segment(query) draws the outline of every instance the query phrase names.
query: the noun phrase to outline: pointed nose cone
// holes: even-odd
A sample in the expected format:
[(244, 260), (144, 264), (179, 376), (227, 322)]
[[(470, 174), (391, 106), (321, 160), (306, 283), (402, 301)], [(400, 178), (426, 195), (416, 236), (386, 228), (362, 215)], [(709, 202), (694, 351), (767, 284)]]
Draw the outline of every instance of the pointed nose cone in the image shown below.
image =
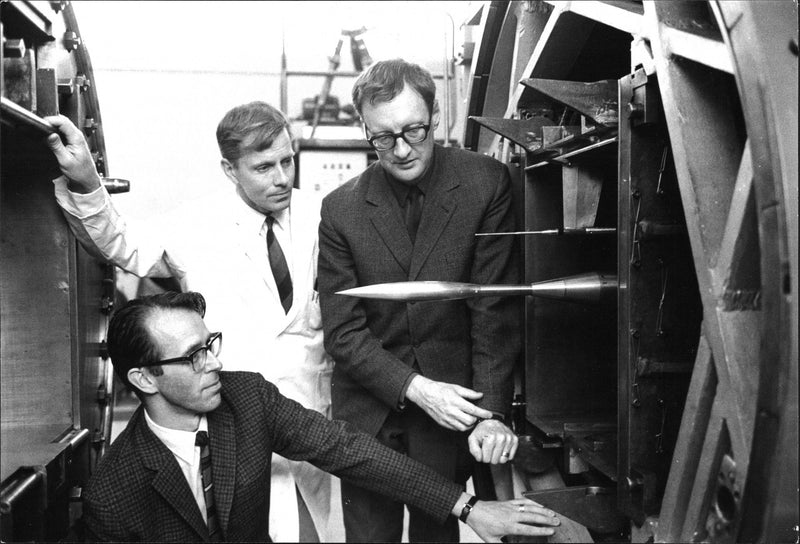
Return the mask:
[(428, 281), (412, 281), (408, 282), (400, 282), (376, 284), (354, 288), (338, 292), (335, 294), (364, 298), (403, 301), (417, 301), (448, 300), (470, 298), (478, 291), (478, 286), (473, 284), (450, 282)]

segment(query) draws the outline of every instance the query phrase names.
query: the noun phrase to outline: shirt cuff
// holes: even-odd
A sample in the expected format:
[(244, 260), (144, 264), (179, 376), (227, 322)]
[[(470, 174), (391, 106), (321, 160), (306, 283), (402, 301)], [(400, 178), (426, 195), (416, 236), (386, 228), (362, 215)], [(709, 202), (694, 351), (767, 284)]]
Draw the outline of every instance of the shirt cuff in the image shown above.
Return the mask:
[(53, 180), (55, 188), (55, 196), (60, 206), (66, 211), (77, 218), (82, 219), (89, 217), (98, 213), (107, 205), (107, 193), (102, 185), (90, 193), (84, 194), (77, 193), (70, 191), (67, 186), (68, 182), (65, 176), (61, 176)]
[(492, 411), (492, 417), (483, 419), (485, 420), (488, 419), (497, 420), (505, 424), (506, 420), (506, 418), (505, 414), (498, 412)]
[(412, 371), (406, 380), (401, 390), (397, 405), (398, 411), (403, 411), (406, 407), (405, 399), (407, 390), (413, 378), (419, 375), (419, 372)]

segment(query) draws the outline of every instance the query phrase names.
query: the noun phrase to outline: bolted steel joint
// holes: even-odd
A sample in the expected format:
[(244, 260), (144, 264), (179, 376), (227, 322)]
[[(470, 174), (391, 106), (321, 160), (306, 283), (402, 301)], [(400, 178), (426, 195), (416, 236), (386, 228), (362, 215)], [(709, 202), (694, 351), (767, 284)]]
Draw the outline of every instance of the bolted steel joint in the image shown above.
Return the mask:
[(26, 53), (26, 47), (23, 39), (4, 39), (3, 44), (3, 56), (7, 58), (23, 58)]
[(107, 315), (112, 313), (114, 308), (114, 301), (111, 297), (103, 296), (100, 302), (100, 309), (102, 313)]
[(630, 116), (635, 118), (644, 117), (645, 109), (643, 104), (633, 102), (629, 102), (627, 105)]
[(57, 83), (58, 93), (65, 96), (71, 96), (74, 94), (76, 87), (75, 81), (71, 78), (64, 79), (59, 79)]
[(96, 122), (94, 118), (88, 117), (84, 119), (83, 127), (84, 131), (87, 135), (92, 134), (96, 131), (98, 127), (98, 123)]
[(23, 58), (26, 54), (27, 51), (25, 43), (23, 39), (5, 39), (3, 43), (3, 52), (5, 57), (10, 58)]
[(80, 74), (75, 77), (74, 82), (75, 80), (75, 86), (80, 89), (81, 92), (86, 92), (91, 86), (91, 82), (84, 74)]
[(70, 52), (74, 51), (78, 49), (82, 42), (81, 38), (76, 32), (72, 31), (66, 31), (63, 36), (63, 44), (65, 49)]
[(105, 160), (103, 155), (97, 151), (93, 151), (91, 155), (96, 168), (101, 175), (104, 175), (105, 171)]

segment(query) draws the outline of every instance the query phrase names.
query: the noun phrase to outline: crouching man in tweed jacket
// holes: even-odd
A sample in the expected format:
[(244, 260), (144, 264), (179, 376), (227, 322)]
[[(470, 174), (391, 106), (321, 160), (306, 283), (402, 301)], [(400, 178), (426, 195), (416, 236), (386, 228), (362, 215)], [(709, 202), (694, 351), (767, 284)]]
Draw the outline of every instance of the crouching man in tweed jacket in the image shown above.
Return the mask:
[(499, 502), (479, 501), (429, 468), (395, 452), (341, 421), (331, 421), (287, 398), (259, 374), (244, 372), (224, 372), (219, 358), (223, 333), (208, 331), (204, 322), (205, 301), (201, 294), (191, 293), (164, 293), (131, 301), (117, 311), (109, 326), (108, 343), (114, 369), (125, 383), (132, 386), (143, 403), (99, 464), (84, 494), (84, 528), (88, 540), (139, 541), (269, 541), (270, 463), (273, 451), (292, 460), (305, 460), (345, 480), (417, 507), (443, 523), (450, 514), (458, 517), (486, 541), (498, 541), (503, 535), (552, 535), (559, 522), (554, 513), (525, 498)]

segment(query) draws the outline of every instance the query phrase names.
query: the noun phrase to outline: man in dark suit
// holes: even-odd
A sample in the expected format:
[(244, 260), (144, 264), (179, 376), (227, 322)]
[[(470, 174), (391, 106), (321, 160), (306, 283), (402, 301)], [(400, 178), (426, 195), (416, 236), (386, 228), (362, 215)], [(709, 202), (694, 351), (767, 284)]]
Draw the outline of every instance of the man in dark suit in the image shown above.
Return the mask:
[(333, 421), (281, 395), (276, 387), (258, 374), (246, 372), (221, 372), (220, 352), (223, 333), (210, 333), (204, 324), (205, 301), (199, 293), (164, 293), (131, 301), (116, 312), (109, 325), (108, 344), (115, 372), (138, 393), (143, 403), (100, 462), (84, 493), (84, 523), (88, 540), (139, 541), (269, 541), (270, 464), (273, 451), (293, 460), (306, 460), (351, 482), (416, 506), (441, 522), (451, 514), (459, 516), (483, 538), (497, 540), (504, 534), (547, 535), (558, 522), (553, 513), (526, 499), (501, 502), (481, 502), (463, 492), (463, 488), (389, 449), (345, 423)]
[[(353, 88), (353, 102), (363, 121), (366, 137), (377, 152), (379, 161), (323, 199), (319, 236), (320, 248), (318, 278), (326, 349), (335, 361), (331, 401), (334, 417), (350, 422), (388, 446), (430, 466), (447, 478), (462, 484), (469, 478), (474, 462), (505, 463), (514, 456), (519, 440), (504, 423), (513, 394), (512, 369), (521, 347), (517, 300), (513, 298), (478, 298), (467, 301), (405, 302), (357, 299), (334, 294), (338, 291), (376, 283), (416, 280), (460, 281), (484, 284), (516, 282), (518, 273), (511, 236), (475, 238), (475, 233), (513, 230), (509, 174), (502, 162), (467, 151), (435, 145), (433, 135), (439, 116), (433, 79), (425, 69), (399, 59), (375, 63), (359, 77)], [(347, 540), (355, 542), (400, 541), (404, 506), (350, 483), (341, 484)], [(458, 541), (459, 531), (454, 519), (443, 526), (411, 506), (408, 537), (413, 541)]]

